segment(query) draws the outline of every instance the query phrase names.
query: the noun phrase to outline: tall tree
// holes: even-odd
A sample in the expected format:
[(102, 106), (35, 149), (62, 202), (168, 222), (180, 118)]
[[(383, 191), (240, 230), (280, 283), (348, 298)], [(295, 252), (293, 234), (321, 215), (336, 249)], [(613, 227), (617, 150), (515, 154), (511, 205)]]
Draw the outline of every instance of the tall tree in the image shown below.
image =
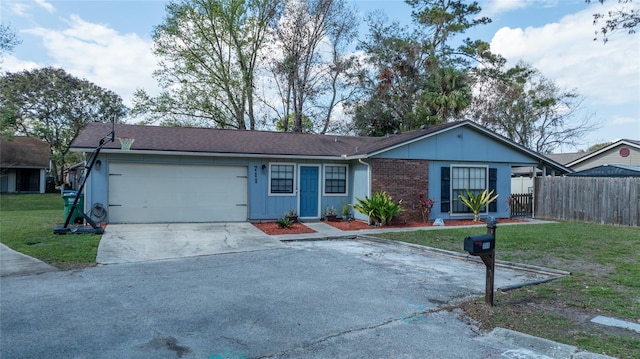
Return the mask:
[(348, 76), (355, 64), (355, 57), (346, 54), (346, 46), (352, 42), (357, 33), (357, 23), (354, 13), (346, 4), (344, 0), (286, 0), (283, 14), (273, 34), (273, 55), (270, 67), (276, 81), (276, 88), (282, 101), (282, 110), (270, 105), (278, 114), (277, 118), (281, 118), (290, 113), (294, 114), (293, 132), (301, 132), (304, 128), (303, 118), (307, 116), (315, 123), (319, 133), (324, 133), (328, 130), (335, 107), (350, 97), (353, 93), (348, 84)]
[(264, 46), (266, 31), (279, 16), (281, 1), (267, 0), (184, 0), (166, 5), (167, 14), (163, 24), (156, 27), (153, 34), (154, 52), (160, 59), (160, 69), (154, 73), (164, 91), (157, 97), (151, 97), (142, 90), (137, 91), (134, 100), (134, 114), (146, 114), (153, 120), (190, 125), (195, 123), (220, 128), (256, 129), (256, 118), (254, 109), (255, 81), (260, 49)]
[(0, 56), (4, 55), (4, 54), (13, 50), (20, 42), (15, 33), (8, 25), (0, 24)]
[[(479, 40), (464, 39), (461, 46), (453, 47), (453, 40), (471, 28), (491, 22), (488, 18), (477, 18), (480, 8), (476, 2), (467, 3), (461, 0), (405, 0), (412, 8), (414, 29), (401, 28), (397, 23), (388, 24), (378, 17), (371, 17), (369, 22), (370, 30), (367, 40), (359, 47), (366, 53), (369, 66), (374, 69), (361, 83), (368, 99), (353, 104), (351, 108), (356, 126), (361, 134), (379, 135), (389, 133), (388, 129), (399, 130), (412, 129), (424, 124), (441, 123), (455, 118), (470, 101), (470, 93), (468, 80), (464, 72), (477, 62), (494, 61), (500, 58), (491, 54), (487, 43)], [(363, 115), (376, 110), (382, 111), (387, 121), (367, 124)]]
[[(600, 35), (605, 44), (608, 40), (609, 34), (620, 29), (626, 30), (630, 34), (634, 34), (636, 31), (636, 27), (640, 25), (640, 5), (636, 2), (634, 5), (633, 0), (618, 0), (618, 7), (604, 14), (599, 12), (593, 14), (593, 24), (596, 26), (600, 26), (600, 32), (596, 31), (596, 36), (593, 40), (597, 40)], [(602, 4), (604, 4), (605, 0), (597, 0)], [(585, 0), (586, 3), (591, 3), (592, 0)]]
[(598, 127), (593, 121), (593, 116), (581, 112), (582, 97), (574, 90), (563, 89), (547, 78), (529, 64), (520, 63), (514, 67), (493, 69), (490, 73), (476, 72), (477, 79), (475, 91), (480, 95), (474, 97), (472, 105), (466, 110), (469, 118), (532, 150), (542, 153), (549, 153), (561, 145), (578, 145), (584, 136)]
[(90, 122), (105, 122), (118, 121), (126, 115), (126, 109), (119, 96), (88, 81), (71, 76), (62, 69), (45, 68), (15, 73), (8, 73), (0, 78), (0, 111), (2, 132), (37, 137), (47, 142), (51, 148), (51, 157), (53, 165), (53, 172), (57, 173), (56, 182), (61, 184), (65, 167), (70, 159), (69, 147), (84, 126)]

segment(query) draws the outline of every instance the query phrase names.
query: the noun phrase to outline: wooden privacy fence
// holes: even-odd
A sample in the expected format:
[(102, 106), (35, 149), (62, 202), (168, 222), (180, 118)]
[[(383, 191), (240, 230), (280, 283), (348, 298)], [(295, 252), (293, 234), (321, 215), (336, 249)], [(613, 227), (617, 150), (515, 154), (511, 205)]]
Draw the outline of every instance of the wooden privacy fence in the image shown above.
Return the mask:
[(621, 178), (561, 177), (537, 177), (535, 181), (535, 218), (570, 220), (609, 224), (640, 226), (640, 178), (629, 177)]

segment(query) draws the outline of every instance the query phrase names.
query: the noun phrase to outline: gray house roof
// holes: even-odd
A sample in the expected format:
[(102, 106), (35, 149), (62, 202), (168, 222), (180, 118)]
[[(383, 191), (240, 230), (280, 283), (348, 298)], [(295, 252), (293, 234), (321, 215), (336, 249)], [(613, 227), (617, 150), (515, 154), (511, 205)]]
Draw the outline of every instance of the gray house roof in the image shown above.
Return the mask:
[[(117, 138), (127, 137), (135, 139), (130, 150), (143, 153), (168, 152), (190, 154), (237, 156), (310, 158), (345, 159), (365, 158), (463, 126), (468, 126), (518, 151), (523, 152), (535, 159), (540, 163), (563, 173), (572, 172), (565, 166), (526, 148), (471, 121), (461, 121), (442, 124), (382, 137), (343, 136), (300, 133), (257, 131), (229, 130), (201, 128), (151, 126), (115, 124), (115, 142), (109, 142), (103, 147), (103, 151), (120, 151), (120, 145)], [(100, 140), (111, 132), (112, 125), (103, 123), (89, 123), (73, 142), (71, 148), (75, 151), (91, 151), (98, 146)]]
[(545, 156), (555, 161), (564, 165), (565, 165), (574, 161), (591, 153), (589, 152), (577, 152), (573, 153), (567, 153), (549, 154), (545, 154)]
[[(303, 133), (233, 130), (202, 128), (151, 126), (117, 124), (115, 128), (116, 142), (105, 145), (104, 149), (119, 149), (118, 137), (127, 137), (136, 139), (130, 150), (143, 151), (183, 152), (212, 154), (285, 156), (336, 157), (366, 155), (372, 152), (386, 148), (454, 126), (459, 123), (449, 123), (430, 127), (424, 130), (411, 131), (386, 137), (367, 137), (326, 135)], [(111, 124), (97, 123), (90, 123), (73, 142), (71, 148), (87, 150), (96, 147), (101, 139), (111, 131)]]
[(49, 168), (49, 158), (50, 148), (47, 143), (39, 139), (31, 137), (19, 136), (8, 138), (0, 135), (0, 167), (7, 168)]

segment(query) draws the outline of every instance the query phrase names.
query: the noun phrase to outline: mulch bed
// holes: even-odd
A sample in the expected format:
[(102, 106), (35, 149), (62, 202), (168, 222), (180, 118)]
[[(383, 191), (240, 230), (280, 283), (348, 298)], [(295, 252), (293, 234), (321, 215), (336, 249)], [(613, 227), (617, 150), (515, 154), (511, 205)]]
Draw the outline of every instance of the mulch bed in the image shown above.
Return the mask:
[(315, 233), (316, 231), (299, 223), (293, 223), (290, 227), (286, 228), (280, 228), (276, 222), (264, 222), (262, 223), (251, 223), (256, 227), (265, 233), (269, 235), (275, 235), (296, 234)]
[[(395, 223), (389, 226), (379, 227), (370, 226), (366, 222), (357, 220), (347, 221), (325, 222), (327, 224), (344, 231), (350, 231), (366, 229), (403, 228), (410, 228), (429, 227), (433, 226), (432, 222), (428, 223), (420, 222)], [(299, 234), (312, 233), (316, 232), (300, 223), (294, 223), (288, 228), (280, 228), (276, 222), (265, 222), (263, 223), (251, 223), (256, 227), (268, 235)], [(445, 220), (444, 222), (446, 227), (464, 226), (471, 225), (484, 225), (484, 222), (474, 222), (471, 220)], [(498, 223), (511, 223), (526, 222), (526, 220), (516, 219), (498, 219)]]
[[(401, 222), (382, 227), (376, 227), (368, 225), (366, 222), (358, 220), (351, 221), (325, 222), (327, 224), (344, 231), (355, 230), (381, 228), (379, 229), (390, 228), (401, 228), (424, 227), (433, 227), (433, 221), (428, 223), (420, 222)], [(470, 220), (444, 220), (445, 227), (465, 226), (472, 225), (484, 225), (485, 223), (481, 221), (479, 222), (475, 222), (469, 219)], [(514, 219), (498, 219), (497, 223), (511, 223), (526, 222), (526, 220)]]

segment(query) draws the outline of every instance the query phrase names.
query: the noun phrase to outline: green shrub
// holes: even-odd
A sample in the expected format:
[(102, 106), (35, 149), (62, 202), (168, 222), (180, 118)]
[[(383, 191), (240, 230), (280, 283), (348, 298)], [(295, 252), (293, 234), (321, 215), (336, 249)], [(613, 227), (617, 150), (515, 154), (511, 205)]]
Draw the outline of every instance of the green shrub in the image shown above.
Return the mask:
[(458, 195), (462, 203), (466, 206), (473, 212), (474, 216), (474, 221), (479, 221), (479, 212), (486, 206), (497, 199), (499, 195), (495, 195), (494, 197), (491, 197), (494, 191), (487, 192), (486, 188), (481, 194), (474, 195), (468, 188), (466, 191), (468, 198), (461, 194)]
[(386, 225), (390, 224), (394, 216), (398, 213), (403, 210), (401, 206), (401, 201), (395, 203), (387, 193), (378, 191), (370, 198), (366, 196), (362, 199), (355, 197), (359, 204), (354, 204), (353, 208), (363, 214), (367, 215), (369, 218), (369, 223), (376, 225)]
[(289, 228), (291, 225), (291, 221), (286, 217), (282, 217), (284, 218), (279, 218), (276, 222), (279, 228)]

